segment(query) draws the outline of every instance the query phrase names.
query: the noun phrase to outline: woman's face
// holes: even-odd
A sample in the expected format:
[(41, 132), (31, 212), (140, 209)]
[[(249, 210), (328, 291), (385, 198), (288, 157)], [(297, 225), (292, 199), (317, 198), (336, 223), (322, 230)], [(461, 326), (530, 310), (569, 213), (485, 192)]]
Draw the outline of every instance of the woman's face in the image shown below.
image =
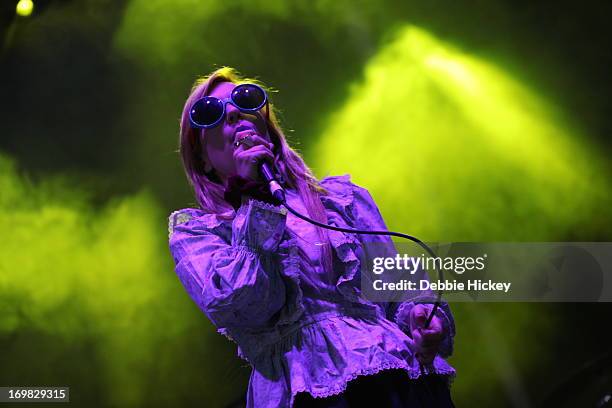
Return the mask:
[[(228, 102), (225, 107), (225, 116), (219, 124), (213, 128), (204, 129), (203, 136), (202, 145), (205, 152), (204, 156), (209, 162), (224, 183), (229, 176), (236, 174), (236, 167), (233, 155), (234, 151), (234, 141), (238, 140), (252, 132), (268, 141), (270, 141), (265, 120), (262, 114), (265, 108), (257, 112), (251, 113), (242, 112)], [(215, 85), (209, 95), (218, 98), (222, 100), (230, 97), (232, 90), (237, 86), (230, 82), (220, 82)]]

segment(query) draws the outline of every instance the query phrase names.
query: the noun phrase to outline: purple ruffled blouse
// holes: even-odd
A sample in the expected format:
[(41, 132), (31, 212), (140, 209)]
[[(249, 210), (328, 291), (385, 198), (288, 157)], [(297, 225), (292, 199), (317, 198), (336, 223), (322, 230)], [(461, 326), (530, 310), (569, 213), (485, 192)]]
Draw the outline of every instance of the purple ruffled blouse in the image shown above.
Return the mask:
[[(432, 366), (421, 367), (414, 354), (409, 333), (409, 312), (417, 299), (400, 303), (373, 303), (360, 296), (360, 270), (366, 242), (384, 242), (390, 255), (397, 253), (390, 237), (349, 234), (329, 230), (333, 256), (333, 277), (325, 274), (320, 261), (322, 245), (312, 225), (296, 218), (283, 208), (251, 199), (245, 200), (232, 219), (222, 219), (217, 215), (190, 208), (173, 212), (169, 219), (169, 244), (178, 277), (192, 299), (222, 333), (238, 345), (238, 355), (253, 366), (247, 396), (247, 407), (292, 407), (296, 393), (307, 392), (316, 397), (326, 397), (344, 392), (349, 381), (361, 375), (370, 375), (386, 369), (404, 369), (412, 379), (426, 373), (454, 377), (455, 371), (445, 360), (452, 352), (455, 330), (453, 318), (447, 304), (443, 303), (438, 313), (446, 328), (446, 336)], [(324, 178), (320, 183), (330, 194), (320, 196), (330, 225), (363, 229), (387, 230), (379, 210), (368, 191), (352, 183), (349, 174)], [(287, 190), (287, 201), (299, 212), (307, 214), (303, 204), (296, 192)]]

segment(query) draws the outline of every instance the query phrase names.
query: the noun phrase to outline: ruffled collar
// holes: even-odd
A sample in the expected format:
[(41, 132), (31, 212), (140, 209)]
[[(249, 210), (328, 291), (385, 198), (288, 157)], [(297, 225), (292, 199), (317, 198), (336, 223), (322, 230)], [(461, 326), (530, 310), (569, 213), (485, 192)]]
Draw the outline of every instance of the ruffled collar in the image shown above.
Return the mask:
[[(319, 181), (319, 185), (325, 188), (330, 193), (320, 195), (321, 201), (331, 221), (335, 220), (335, 213), (340, 213), (343, 219), (350, 219), (352, 218), (349, 210), (353, 203), (354, 198), (351, 186), (349, 174), (337, 176), (328, 176)], [(197, 208), (186, 208), (181, 210), (175, 211), (170, 215), (170, 226), (182, 223), (195, 218), (202, 224), (204, 228), (213, 230), (227, 224), (231, 225), (233, 218), (224, 217), (213, 213), (209, 213)], [(333, 225), (341, 226), (342, 222), (337, 222)]]

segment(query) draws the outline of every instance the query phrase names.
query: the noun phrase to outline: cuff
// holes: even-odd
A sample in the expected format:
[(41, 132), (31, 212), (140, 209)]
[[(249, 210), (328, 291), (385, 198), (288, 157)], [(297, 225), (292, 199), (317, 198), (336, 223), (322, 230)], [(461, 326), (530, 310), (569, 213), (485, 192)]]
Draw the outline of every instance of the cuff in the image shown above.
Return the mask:
[[(455, 327), (453, 318), (447, 303), (442, 301), (437, 309), (435, 316), (439, 318), (442, 322), (444, 332), (445, 336), (440, 345), (438, 353), (443, 357), (447, 357), (451, 355), (453, 351), (453, 347), (455, 332)], [(422, 302), (416, 301), (405, 302), (400, 305), (395, 314), (395, 321), (402, 331), (411, 336), (410, 313), (411, 309), (418, 303), (423, 303), (432, 304), (433, 308), (433, 302), (429, 301), (420, 301)]]
[(243, 197), (241, 204), (237, 212), (232, 225), (232, 245), (239, 246), (244, 245), (256, 251), (274, 252), (277, 249), (283, 237), (286, 224), (287, 210), (279, 206), (251, 198)]

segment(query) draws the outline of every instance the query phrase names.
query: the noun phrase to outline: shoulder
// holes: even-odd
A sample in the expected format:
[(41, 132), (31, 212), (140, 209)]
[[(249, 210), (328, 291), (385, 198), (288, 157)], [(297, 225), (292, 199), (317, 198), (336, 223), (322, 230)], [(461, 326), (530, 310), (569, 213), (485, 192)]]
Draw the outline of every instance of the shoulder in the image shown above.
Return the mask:
[(192, 228), (207, 229), (211, 230), (219, 226), (223, 221), (218, 214), (208, 213), (200, 209), (194, 208), (184, 208), (178, 210), (172, 211), (168, 217), (168, 232), (170, 237), (178, 228), (184, 229), (190, 227)]
[(341, 188), (352, 184), (351, 179), (351, 175), (347, 173), (348, 174), (341, 175), (327, 176), (321, 179), (319, 182), (320, 185), (326, 188)]
[(356, 202), (373, 202), (371, 195), (367, 189), (353, 182), (350, 174), (343, 174), (345, 175), (327, 176), (319, 181), (319, 185), (325, 188), (331, 195), (323, 196), (330, 200), (340, 200), (343, 204), (352, 205)]
[(319, 184), (328, 191), (329, 195), (321, 194), (321, 199), (325, 207), (329, 210), (335, 211), (343, 215), (350, 225), (363, 229), (374, 230), (387, 230), (387, 228), (377, 204), (368, 190), (352, 181), (349, 173), (344, 175), (324, 177)]

